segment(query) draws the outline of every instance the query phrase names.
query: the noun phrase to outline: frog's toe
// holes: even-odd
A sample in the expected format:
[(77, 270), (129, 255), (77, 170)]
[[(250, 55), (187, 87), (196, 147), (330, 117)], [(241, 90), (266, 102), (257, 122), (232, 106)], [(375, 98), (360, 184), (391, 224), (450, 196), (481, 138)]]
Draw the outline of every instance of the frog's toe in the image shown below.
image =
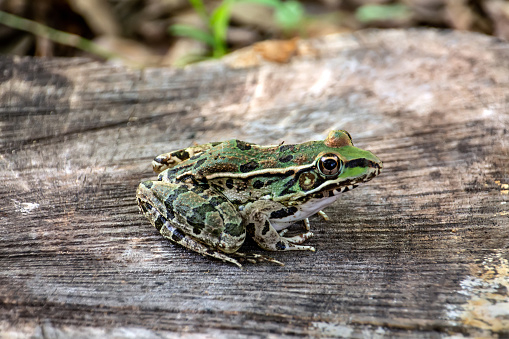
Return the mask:
[(270, 257), (258, 254), (248, 253), (235, 252), (230, 254), (231, 255), (239, 257), (242, 260), (255, 264), (257, 263), (268, 262), (277, 264), (284, 267), (284, 263), (281, 262)]
[(309, 218), (305, 218), (304, 220), (303, 218), (303, 223), (306, 230), (309, 231), (310, 231), (310, 223)]
[(289, 242), (287, 247), (283, 247), (280, 249), (278, 250), (292, 250), (309, 251), (314, 252), (316, 251), (314, 247), (313, 246), (303, 245), (296, 245), (295, 243), (291, 243)]
[(305, 233), (290, 237), (285, 237), (284, 239), (293, 244), (301, 244), (303, 243), (310, 238), (314, 236), (314, 233), (312, 232), (307, 232)]
[(330, 219), (326, 213), (322, 211), (319, 211), (316, 213), (322, 217), (324, 221), (329, 221)]
[(310, 251), (314, 252), (315, 248), (311, 246), (303, 245), (299, 245), (303, 242), (310, 237), (308, 233), (312, 232), (309, 232), (305, 234), (292, 237), (284, 238), (286, 237), (280, 237), (278, 242), (273, 244), (265, 244), (259, 245), (267, 250), (276, 251), (296, 251), (294, 250), (303, 251)]

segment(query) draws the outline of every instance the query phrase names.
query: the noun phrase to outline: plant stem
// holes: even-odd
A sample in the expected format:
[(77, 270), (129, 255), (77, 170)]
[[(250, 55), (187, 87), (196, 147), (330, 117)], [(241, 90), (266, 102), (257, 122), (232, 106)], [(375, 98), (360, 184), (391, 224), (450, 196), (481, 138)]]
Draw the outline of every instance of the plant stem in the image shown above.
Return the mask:
[(0, 10), (0, 24), (31, 33), (37, 36), (43, 37), (60, 44), (70, 46), (79, 49), (106, 59), (117, 58), (122, 58), (121, 56), (113, 52), (107, 50), (87, 39), (81, 37), (75, 34), (68, 33), (54, 29), (31, 20), (26, 19)]

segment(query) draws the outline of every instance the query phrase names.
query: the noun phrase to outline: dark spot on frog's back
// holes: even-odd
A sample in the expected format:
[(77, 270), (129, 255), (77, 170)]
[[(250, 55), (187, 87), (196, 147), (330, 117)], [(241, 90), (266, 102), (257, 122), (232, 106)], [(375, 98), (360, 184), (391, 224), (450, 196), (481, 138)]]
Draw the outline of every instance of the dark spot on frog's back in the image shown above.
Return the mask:
[(291, 144), (287, 145), (284, 145), (280, 146), (279, 151), (282, 152), (291, 151), (293, 152), (295, 148), (295, 145)]
[(244, 150), (249, 150), (251, 149), (251, 145), (245, 142), (240, 140), (236, 140), (236, 146), (241, 150), (246, 151)]
[(205, 158), (203, 158), (199, 160), (195, 163), (194, 168), (199, 168), (207, 159)]
[(258, 163), (254, 161), (251, 161), (247, 163), (242, 165), (239, 167), (240, 171), (240, 172), (245, 173), (255, 170), (259, 165)]
[(280, 162), (285, 163), (290, 161), (293, 160), (293, 155), (290, 154), (290, 155), (285, 156), (278, 159)]

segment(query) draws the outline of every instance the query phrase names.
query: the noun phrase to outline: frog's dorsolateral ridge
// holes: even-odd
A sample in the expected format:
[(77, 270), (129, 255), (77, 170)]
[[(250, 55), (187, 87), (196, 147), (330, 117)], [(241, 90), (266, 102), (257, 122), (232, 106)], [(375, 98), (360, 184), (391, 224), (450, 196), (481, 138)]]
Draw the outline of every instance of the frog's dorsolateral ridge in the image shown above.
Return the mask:
[[(239, 259), (254, 263), (265, 261), (282, 264), (278, 261), (262, 255), (237, 252), (248, 233), (261, 248), (272, 251), (305, 250), (314, 251), (313, 247), (301, 244), (314, 235), (309, 230), (309, 222), (307, 218), (316, 213), (326, 216), (321, 210), (335, 201), (339, 194), (350, 190), (378, 175), (382, 168), (382, 162), (370, 152), (354, 147), (350, 135), (345, 131), (331, 131), (325, 141), (312, 141), (300, 144), (271, 146), (262, 146), (237, 140), (209, 143), (160, 155), (155, 158), (152, 164), (155, 172), (160, 173), (157, 181), (143, 181), (137, 189), (137, 200), (141, 211), (164, 237), (191, 250), (241, 266)], [(299, 220), (304, 220), (307, 232), (291, 237), (284, 237), (287, 227)]]

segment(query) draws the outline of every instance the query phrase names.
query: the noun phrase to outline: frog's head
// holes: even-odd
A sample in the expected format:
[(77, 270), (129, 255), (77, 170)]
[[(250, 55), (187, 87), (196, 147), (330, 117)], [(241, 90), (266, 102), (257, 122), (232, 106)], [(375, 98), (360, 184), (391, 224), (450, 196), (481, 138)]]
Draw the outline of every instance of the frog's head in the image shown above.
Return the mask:
[[(371, 152), (354, 147), (351, 137), (347, 131), (338, 130), (330, 132), (325, 141), (317, 141), (308, 143), (306, 147), (308, 155), (313, 154), (314, 160), (307, 165), (303, 166), (295, 173), (294, 180), (290, 188), (289, 186), (290, 182), (286, 183), (285, 196), (291, 200), (299, 200), (308, 198), (323, 199), (332, 197), (357, 187), (359, 183), (369, 181), (380, 173), (383, 165), (381, 161)], [(292, 190), (295, 194), (291, 194)]]

